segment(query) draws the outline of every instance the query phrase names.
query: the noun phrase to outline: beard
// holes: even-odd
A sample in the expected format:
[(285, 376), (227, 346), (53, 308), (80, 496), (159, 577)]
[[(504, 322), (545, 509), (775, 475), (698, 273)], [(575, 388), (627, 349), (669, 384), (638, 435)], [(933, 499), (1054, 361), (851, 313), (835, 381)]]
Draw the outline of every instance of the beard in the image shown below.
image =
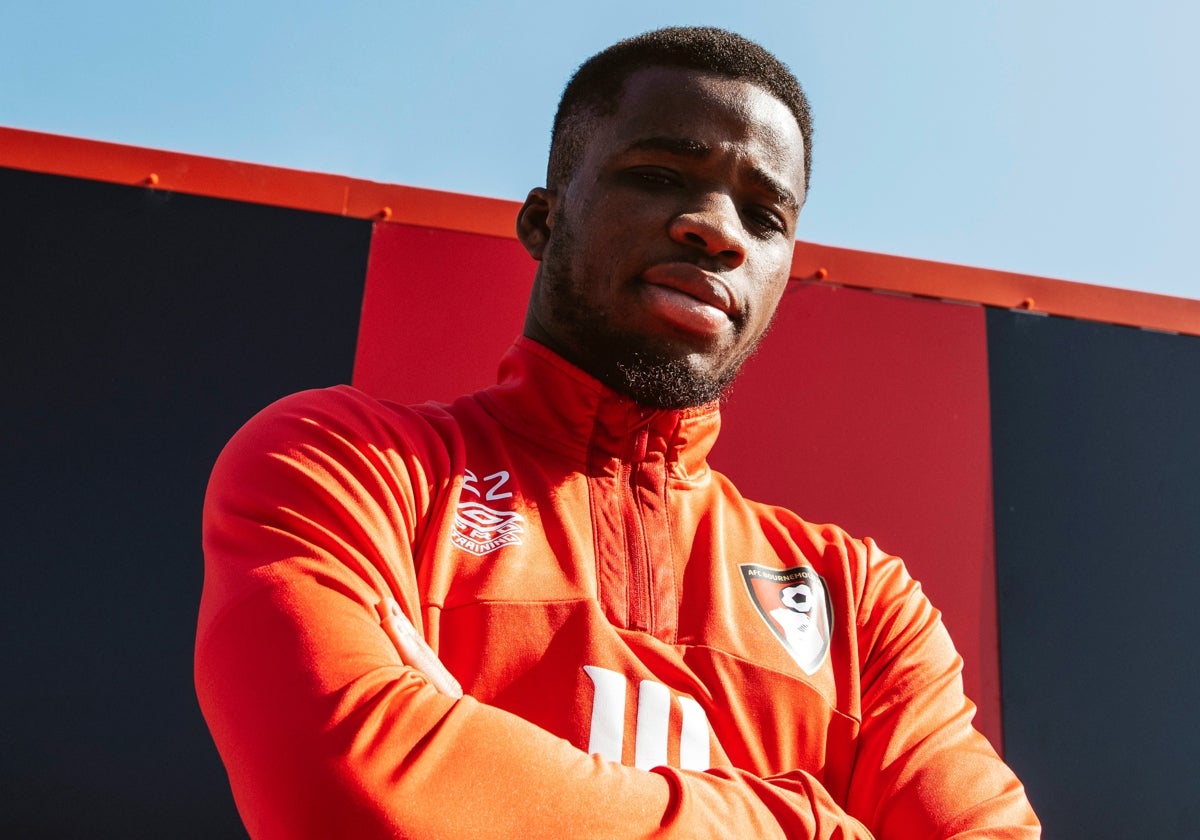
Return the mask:
[(685, 359), (657, 357), (638, 351), (628, 351), (627, 358), (616, 361), (617, 381), (605, 383), (645, 406), (662, 409), (678, 409), (689, 408), (717, 401), (726, 396), (737, 372), (736, 368), (721, 376), (706, 375), (694, 369)]
[(620, 329), (611, 307), (591, 304), (577, 291), (580, 287), (572, 273), (569, 260), (577, 251), (571, 223), (561, 214), (553, 230), (553, 245), (547, 248), (539, 269), (538, 281), (549, 317), (561, 346), (553, 348), (571, 362), (612, 389), (647, 407), (662, 409), (685, 409), (718, 401), (727, 394), (742, 364), (756, 349), (757, 341), (731, 363), (712, 365), (701, 352), (683, 350), (669, 339)]

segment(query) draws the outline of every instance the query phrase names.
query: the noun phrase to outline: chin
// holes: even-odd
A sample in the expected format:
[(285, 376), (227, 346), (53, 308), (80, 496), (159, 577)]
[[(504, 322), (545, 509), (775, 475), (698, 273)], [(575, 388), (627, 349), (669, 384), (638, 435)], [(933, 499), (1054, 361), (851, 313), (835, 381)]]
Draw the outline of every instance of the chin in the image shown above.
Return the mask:
[(731, 383), (733, 375), (717, 376), (707, 371), (698, 370), (688, 358), (653, 358), (634, 351), (632, 357), (617, 362), (612, 372), (613, 381), (605, 383), (645, 406), (661, 409), (684, 409), (716, 402), (722, 397)]

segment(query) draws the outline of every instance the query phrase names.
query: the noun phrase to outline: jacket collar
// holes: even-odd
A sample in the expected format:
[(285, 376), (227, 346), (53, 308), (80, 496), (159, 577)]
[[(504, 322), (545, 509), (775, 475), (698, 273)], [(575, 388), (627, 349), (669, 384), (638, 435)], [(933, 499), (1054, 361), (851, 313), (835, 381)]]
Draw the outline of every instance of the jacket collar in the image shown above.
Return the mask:
[(498, 384), (479, 393), (480, 402), (506, 427), (539, 446), (553, 450), (587, 466), (589, 472), (614, 468), (616, 462), (637, 462), (661, 456), (676, 478), (695, 478), (707, 472), (706, 458), (718, 435), (721, 420), (718, 402), (690, 409), (657, 409), (646, 407), (614, 391), (539, 343), (521, 336), (500, 360)]

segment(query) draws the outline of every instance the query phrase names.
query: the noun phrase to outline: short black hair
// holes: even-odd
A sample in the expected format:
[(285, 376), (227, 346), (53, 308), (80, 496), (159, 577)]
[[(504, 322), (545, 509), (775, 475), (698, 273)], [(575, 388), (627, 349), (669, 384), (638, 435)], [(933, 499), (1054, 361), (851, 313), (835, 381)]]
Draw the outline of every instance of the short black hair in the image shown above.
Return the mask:
[(675, 67), (709, 73), (758, 85), (781, 101), (793, 114), (801, 131), (804, 147), (805, 185), (807, 190), (811, 168), (812, 119), (809, 103), (798, 81), (785, 64), (758, 44), (732, 32), (712, 27), (671, 27), (644, 33), (618, 42), (590, 58), (579, 67), (565, 86), (553, 124), (546, 184), (553, 189), (569, 180), (582, 157), (592, 119), (615, 113), (626, 80), (637, 70), (652, 67)]

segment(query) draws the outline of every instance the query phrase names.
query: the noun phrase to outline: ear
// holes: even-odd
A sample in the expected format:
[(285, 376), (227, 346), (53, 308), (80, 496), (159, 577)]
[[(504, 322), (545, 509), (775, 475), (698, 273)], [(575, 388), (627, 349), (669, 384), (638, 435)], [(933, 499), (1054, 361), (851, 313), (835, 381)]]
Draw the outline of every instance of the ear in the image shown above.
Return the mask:
[(516, 226), (517, 237), (531, 257), (537, 261), (541, 260), (552, 230), (555, 206), (557, 201), (557, 193), (546, 188), (539, 187), (531, 190), (517, 215)]

